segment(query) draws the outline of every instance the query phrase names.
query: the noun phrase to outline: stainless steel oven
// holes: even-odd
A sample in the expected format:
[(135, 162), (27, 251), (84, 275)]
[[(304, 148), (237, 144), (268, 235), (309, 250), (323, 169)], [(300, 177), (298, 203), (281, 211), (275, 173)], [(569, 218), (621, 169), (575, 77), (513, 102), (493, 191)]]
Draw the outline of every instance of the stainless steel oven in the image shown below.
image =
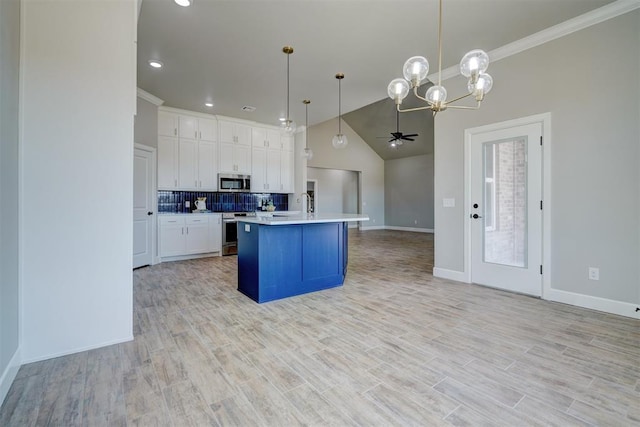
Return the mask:
[(255, 213), (233, 212), (224, 212), (222, 215), (222, 256), (237, 254), (237, 222), (238, 218), (250, 216), (255, 216)]
[(218, 187), (220, 192), (250, 192), (251, 188), (251, 179), (250, 175), (228, 174), (218, 174)]

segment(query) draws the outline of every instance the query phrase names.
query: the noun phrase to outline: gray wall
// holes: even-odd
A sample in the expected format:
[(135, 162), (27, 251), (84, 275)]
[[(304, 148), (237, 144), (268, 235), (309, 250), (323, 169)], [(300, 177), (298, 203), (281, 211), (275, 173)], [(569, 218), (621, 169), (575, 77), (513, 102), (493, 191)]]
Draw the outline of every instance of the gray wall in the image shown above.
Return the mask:
[(137, 99), (137, 110), (134, 123), (134, 142), (152, 147), (157, 148), (157, 126), (158, 106), (139, 97)]
[[(437, 115), (435, 126), (435, 267), (462, 272), (464, 267), (463, 226), (464, 172), (463, 129), (550, 111), (552, 116), (551, 143), (544, 148), (551, 151), (551, 195), (546, 195), (551, 217), (551, 288), (577, 294), (630, 303), (640, 303), (640, 124), (640, 11), (637, 10), (491, 64), (490, 68), (495, 84), (480, 110), (471, 113), (448, 111)], [(463, 91), (467, 84), (459, 77), (445, 82), (450, 92), (456, 87)], [(587, 266), (599, 266), (601, 281), (588, 281)], [(443, 209), (441, 199), (455, 197), (457, 207)]]
[(433, 154), (429, 154), (399, 159), (385, 161), (385, 218), (387, 226), (396, 227), (420, 228), (433, 231), (434, 217), (433, 211), (434, 189), (433, 185), (434, 163), (434, 158)]
[(348, 170), (361, 172), (361, 193), (362, 213), (369, 216), (370, 220), (362, 223), (363, 228), (384, 226), (385, 222), (384, 203), (384, 161), (343, 121), (342, 130), (349, 140), (348, 146), (342, 150), (337, 150), (332, 147), (331, 141), (338, 129), (337, 119), (333, 119), (310, 127), (308, 137), (308, 146), (314, 151), (314, 157), (307, 162), (307, 166), (320, 168)]
[(308, 180), (316, 179), (318, 183), (316, 190), (316, 212), (325, 213), (358, 213), (358, 173), (353, 171), (316, 168), (308, 168), (307, 175)]
[(9, 365), (19, 346), (19, 321), (18, 246), (18, 192), (19, 188), (18, 183), (18, 131), (20, 28), (20, 0), (1, 0), (0, 5), (0, 202), (0, 380), (0, 404), (9, 386), (9, 380), (17, 367)]

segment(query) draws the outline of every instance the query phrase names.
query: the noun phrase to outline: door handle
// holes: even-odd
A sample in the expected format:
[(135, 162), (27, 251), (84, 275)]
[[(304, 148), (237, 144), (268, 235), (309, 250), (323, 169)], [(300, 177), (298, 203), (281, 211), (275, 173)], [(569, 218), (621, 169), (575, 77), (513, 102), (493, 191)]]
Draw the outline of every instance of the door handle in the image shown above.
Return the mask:
[(150, 212), (147, 212), (148, 217), (149, 216), (153, 215), (153, 212), (149, 211)]
[(474, 219), (482, 218), (482, 216), (480, 216), (477, 214), (473, 214), (471, 217)]

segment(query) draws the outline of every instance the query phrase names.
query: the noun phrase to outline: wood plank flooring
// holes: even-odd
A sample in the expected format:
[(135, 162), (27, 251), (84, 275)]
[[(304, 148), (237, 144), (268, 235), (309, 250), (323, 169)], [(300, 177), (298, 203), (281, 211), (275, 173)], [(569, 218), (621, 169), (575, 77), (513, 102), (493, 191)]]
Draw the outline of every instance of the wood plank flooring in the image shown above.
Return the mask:
[(0, 426), (217, 426), (379, 426), (383, 425), (526, 426), (531, 425), (582, 426), (587, 425), (620, 426), (640, 425), (640, 322), (630, 319), (432, 277), (433, 235), (394, 231), (350, 231), (349, 273), (343, 287), (259, 305), (236, 291), (236, 257), (213, 258), (161, 264), (134, 271), (134, 341), (23, 366), (0, 410)]

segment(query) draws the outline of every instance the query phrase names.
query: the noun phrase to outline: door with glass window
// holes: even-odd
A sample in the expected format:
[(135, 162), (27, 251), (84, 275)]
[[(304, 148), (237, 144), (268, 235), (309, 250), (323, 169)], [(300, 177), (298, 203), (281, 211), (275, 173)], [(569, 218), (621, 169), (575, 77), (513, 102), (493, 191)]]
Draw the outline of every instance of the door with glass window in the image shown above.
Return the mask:
[(542, 189), (541, 122), (519, 126), (472, 134), (470, 139), (471, 167), (470, 221), (471, 253), (471, 280), (475, 283), (540, 297), (542, 288), (541, 266), (542, 254)]

